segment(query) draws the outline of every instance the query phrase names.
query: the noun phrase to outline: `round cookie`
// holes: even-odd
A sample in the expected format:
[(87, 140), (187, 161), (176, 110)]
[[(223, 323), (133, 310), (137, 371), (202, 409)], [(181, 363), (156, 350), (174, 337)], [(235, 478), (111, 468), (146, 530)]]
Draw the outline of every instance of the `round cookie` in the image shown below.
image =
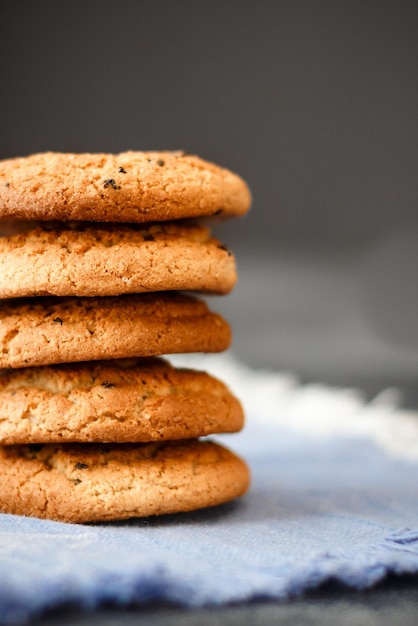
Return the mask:
[(0, 219), (75, 220), (122, 222), (145, 222), (170, 220), (188, 217), (219, 215), (226, 217), (242, 215), (249, 209), (251, 198), (247, 185), (240, 177), (225, 169), (194, 156), (178, 152), (138, 152), (130, 151), (117, 154), (87, 154), (45, 153), (0, 161)]
[(148, 356), (187, 352), (219, 352), (228, 348), (231, 340), (231, 331), (227, 322), (219, 315), (210, 311), (204, 301), (184, 294), (168, 293), (125, 295), (114, 297), (88, 298), (40, 298), (5, 301), (0, 308), (0, 368), (13, 368), (60, 363)]
[(59, 365), (9, 370), (0, 373), (0, 404), (2, 408), (0, 423), (0, 444), (79, 442), (141, 442), (193, 438), (221, 432), (237, 432), (243, 427), (243, 412), (239, 402), (222, 382), (203, 372), (175, 368), (164, 359), (133, 359), (126, 360)]
[(122, 519), (187, 511), (221, 504), (244, 494), (249, 487), (249, 471), (244, 461), (221, 445), (207, 441), (189, 441), (134, 444), (78, 444), (31, 446), (0, 446), (0, 471), (2, 478), (2, 488), (0, 492), (0, 512), (78, 523)]
[(231, 252), (217, 240), (210, 237), (210, 231), (204, 227), (182, 222), (147, 225), (88, 224), (87, 223), (34, 224), (30, 231), (27, 225), (22, 233), (0, 238), (0, 298), (7, 298), (42, 295), (71, 296), (101, 296), (173, 290), (203, 291), (221, 294), (229, 293), (234, 286), (237, 278), (234, 258)]

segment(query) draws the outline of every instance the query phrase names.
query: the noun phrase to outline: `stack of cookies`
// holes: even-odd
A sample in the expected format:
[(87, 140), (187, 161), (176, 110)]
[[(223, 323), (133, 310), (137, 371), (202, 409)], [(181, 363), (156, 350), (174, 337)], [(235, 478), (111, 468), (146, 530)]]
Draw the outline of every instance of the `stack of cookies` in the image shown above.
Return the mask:
[(227, 170), (180, 152), (154, 153), (125, 152), (118, 155), (48, 153), (0, 162), (0, 299), (0, 511), (71, 522), (109, 520), (193, 510), (226, 502), (245, 493), (250, 478), (245, 462), (217, 442), (198, 438), (217, 433), (240, 431), (244, 418), (239, 402), (222, 382), (203, 372), (176, 368), (160, 356), (175, 353), (223, 351), (229, 347), (231, 336), (229, 325), (221, 316), (211, 311), (203, 299), (189, 292), (226, 294), (234, 287), (236, 276), (234, 257), (199, 220), (201, 216), (242, 216), (249, 208), (250, 194), (243, 180)]

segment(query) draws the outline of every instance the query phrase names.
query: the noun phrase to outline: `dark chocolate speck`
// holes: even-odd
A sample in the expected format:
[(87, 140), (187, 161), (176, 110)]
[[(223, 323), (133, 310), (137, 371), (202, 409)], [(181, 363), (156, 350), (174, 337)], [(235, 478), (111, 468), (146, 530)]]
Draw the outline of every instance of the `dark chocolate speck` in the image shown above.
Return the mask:
[(232, 252), (230, 251), (226, 245), (222, 244), (220, 244), (219, 246), (218, 244), (218, 249), (220, 249), (228, 253), (228, 256), (232, 256)]
[(165, 161), (161, 159), (160, 158), (157, 162), (157, 163), (159, 166), (163, 166), (165, 165)]
[(119, 173), (126, 173), (126, 171), (123, 167), (119, 167), (118, 170)]
[(88, 469), (89, 466), (86, 463), (78, 462), (75, 465), (75, 469), (81, 470), (82, 469)]
[(109, 381), (106, 380), (101, 383), (102, 386), (106, 388), (111, 388), (115, 386), (114, 384)]
[(63, 324), (63, 320), (59, 317), (57, 317), (53, 319), (53, 322), (58, 323), (61, 325)]
[(111, 187), (116, 190), (120, 189), (121, 188), (119, 184), (118, 186), (115, 181), (115, 179), (106, 179), (105, 181), (104, 179), (103, 186), (106, 188)]

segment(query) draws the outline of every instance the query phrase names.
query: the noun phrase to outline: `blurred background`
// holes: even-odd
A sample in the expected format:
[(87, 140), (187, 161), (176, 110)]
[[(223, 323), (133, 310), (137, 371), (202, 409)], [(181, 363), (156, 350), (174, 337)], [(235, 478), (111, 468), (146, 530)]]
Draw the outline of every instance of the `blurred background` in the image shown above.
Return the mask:
[(127, 149), (182, 149), (223, 165), (243, 175), (253, 192), (253, 207), (248, 217), (220, 225), (216, 234), (236, 252), (240, 276), (239, 285), (231, 296), (210, 303), (229, 318), (234, 330), (234, 353), (249, 365), (295, 372), (304, 380), (345, 386), (356, 385), (372, 396), (385, 386), (396, 386), (403, 390), (406, 404), (418, 404), (418, 220), (417, 199), (418, 177), (418, 5), (415, 1), (354, 0), (346, 1), (200, 0), (36, 1), (0, 2), (1, 131), (0, 159), (42, 151), (121, 151)]

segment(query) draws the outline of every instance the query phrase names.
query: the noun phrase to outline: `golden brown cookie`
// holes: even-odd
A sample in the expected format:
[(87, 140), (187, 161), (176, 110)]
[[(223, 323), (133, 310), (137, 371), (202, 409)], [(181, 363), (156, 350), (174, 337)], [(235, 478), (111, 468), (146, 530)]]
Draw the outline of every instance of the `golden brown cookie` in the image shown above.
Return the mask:
[(180, 152), (131, 152), (116, 154), (82, 154), (44, 153), (0, 161), (0, 219), (75, 220), (122, 222), (145, 222), (170, 220), (188, 217), (219, 215), (226, 217), (244, 214), (250, 207), (250, 193), (246, 184), (240, 177), (225, 169), (194, 156), (186, 155)]
[(2, 477), (2, 487), (0, 491), (0, 512), (78, 523), (106, 520), (114, 520), (187, 511), (221, 504), (244, 494), (249, 486), (249, 472), (245, 463), (233, 453), (214, 442), (189, 440), (185, 441), (136, 444), (79, 444), (27, 446), (0, 446), (0, 473)]
[(217, 240), (210, 237), (210, 231), (202, 226), (179, 222), (148, 225), (127, 225), (107, 224), (94, 225), (83, 223), (33, 225), (33, 229), (22, 233), (0, 238), (0, 298), (45, 295), (68, 296), (101, 296), (173, 290), (203, 291), (222, 294), (231, 291), (236, 281), (235, 261), (231, 252)]
[(89, 298), (39, 298), (2, 301), (0, 308), (0, 368), (13, 368), (60, 363), (148, 356), (187, 352), (219, 352), (228, 348), (232, 339), (229, 324), (219, 315), (210, 311), (204, 301), (183, 294), (167, 293), (126, 295), (115, 297)]
[(203, 372), (186, 369), (176, 369), (163, 359), (132, 359), (126, 360), (58, 365), (0, 371), (0, 444), (79, 442), (143, 442), (200, 437), (215, 433), (239, 431), (243, 425), (243, 412), (239, 402), (222, 382)]

